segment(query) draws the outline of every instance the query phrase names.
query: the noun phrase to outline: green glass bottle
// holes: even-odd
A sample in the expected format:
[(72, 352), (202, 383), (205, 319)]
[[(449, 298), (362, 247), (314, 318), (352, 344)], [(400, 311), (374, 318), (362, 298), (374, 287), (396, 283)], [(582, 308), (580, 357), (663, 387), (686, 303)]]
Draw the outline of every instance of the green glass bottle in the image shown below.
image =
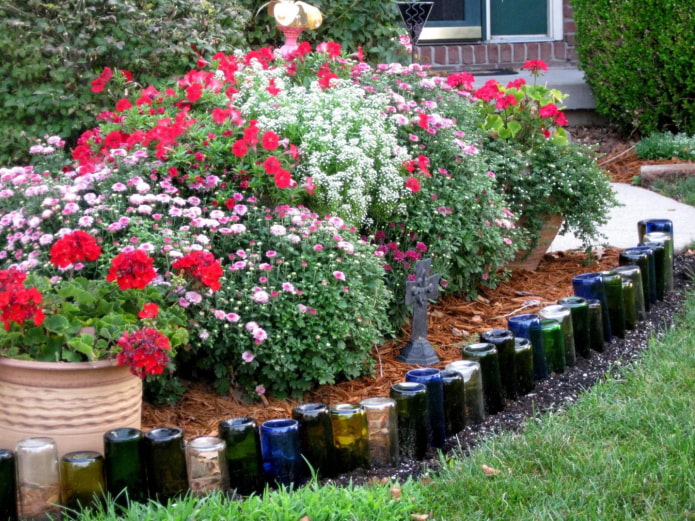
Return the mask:
[(474, 360), (480, 363), (482, 378), (484, 399), (487, 414), (496, 414), (504, 410), (505, 405), (504, 400), (504, 395), (501, 382), (498, 355), (495, 345), (486, 342), (471, 344), (463, 347), (462, 355), (464, 359)]
[(636, 265), (620, 265), (620, 266), (613, 268), (624, 280), (626, 279), (631, 281), (634, 288), (634, 304), (636, 321), (638, 322), (646, 320), (646, 312), (644, 298), (644, 294), (641, 271), (640, 267)]
[(412, 382), (401, 382), (391, 386), (390, 397), (395, 400), (398, 420), (398, 432), (399, 450), (401, 459), (407, 460), (411, 459), (422, 460), (426, 457), (428, 446), (429, 414), (429, 402), (427, 392), (427, 387), (423, 384)]
[(515, 362), (517, 382), (517, 391), (519, 396), (525, 395), (532, 391), (535, 387), (533, 364), (533, 353), (531, 341), (525, 338), (515, 337)]
[[(335, 475), (335, 460), (330, 410), (328, 406), (322, 403), (307, 403), (295, 407), (292, 411), (292, 418), (299, 422), (299, 431), (302, 454), (308, 464), (319, 477), (330, 477)], [(304, 473), (310, 475), (308, 467)]]
[(576, 364), (576, 355), (574, 343), (574, 338), (573, 325), (571, 315), (571, 310), (565, 306), (559, 305), (551, 305), (543, 308), (538, 312), (542, 319), (553, 319), (559, 322), (562, 330), (563, 340), (562, 344), (564, 352), (563, 355), (566, 366), (572, 366)]
[(0, 449), (0, 521), (17, 521), (18, 517), (17, 506), (16, 459), (14, 452), (8, 449)]
[(450, 437), (462, 431), (465, 427), (465, 393), (463, 375), (457, 371), (444, 369), (441, 373), (443, 385), (446, 437)]
[(546, 358), (546, 364), (549, 373), (553, 373), (560, 374), (564, 372), (566, 365), (564, 343), (564, 336), (560, 322), (554, 319), (541, 319), (540, 323), (531, 326), (532, 338), (532, 342), (540, 341), (542, 343)]
[(476, 425), (483, 422), (486, 418), (480, 362), (472, 360), (457, 360), (446, 365), (445, 370), (453, 370), (459, 372), (462, 376), (464, 383), (465, 413), (465, 421), (466, 425)]
[(589, 323), (589, 308), (587, 300), (581, 297), (573, 296), (558, 300), (558, 304), (569, 308), (571, 314), (575, 353), (585, 358), (589, 358), (591, 354), (591, 349)]
[(667, 257), (664, 242), (660, 241), (640, 242), (640, 246), (648, 247), (652, 250), (654, 258), (655, 276), (655, 288), (657, 301), (663, 301), (665, 293), (665, 286)]
[(345, 473), (360, 468), (369, 469), (369, 450), (367, 420), (364, 409), (360, 404), (344, 403), (330, 406), (334, 448), (338, 472)]
[(619, 265), (635, 265), (640, 268), (645, 312), (650, 311), (651, 299), (651, 290), (652, 282), (652, 271), (651, 267), (653, 260), (650, 261), (650, 256), (647, 252), (647, 249), (637, 248), (629, 248), (619, 252)]
[(238, 494), (247, 495), (260, 492), (263, 488), (264, 481), (260, 434), (256, 420), (249, 417), (238, 417), (221, 421), (218, 425), (218, 436), (226, 442), (226, 456), (230, 485)]
[(93, 451), (75, 451), (63, 455), (60, 465), (61, 481), (61, 501), (64, 506), (72, 510), (78, 510), (99, 505), (103, 499), (103, 495), (106, 488), (104, 477), (104, 458), (100, 453)]
[(143, 455), (143, 434), (139, 429), (131, 428), (118, 428), (105, 432), (104, 437), (104, 471), (106, 483), (106, 488), (111, 497), (119, 504), (125, 506), (129, 500), (136, 501), (145, 501), (147, 497), (147, 491), (144, 460)]
[(515, 361), (515, 346), (514, 335), (509, 329), (493, 329), (485, 331), (481, 334), (481, 341), (493, 344), (496, 348), (498, 355), (500, 371), (500, 377), (505, 395), (506, 399), (516, 399), (517, 395), (516, 384)]
[(624, 307), (625, 327), (626, 330), (631, 330), (635, 328), (637, 324), (637, 317), (635, 301), (635, 288), (632, 280), (626, 278), (621, 275), (623, 300)]
[(605, 348), (605, 336), (603, 328), (604, 324), (604, 314), (602, 310), (602, 304), (600, 300), (596, 299), (588, 299), (587, 301), (589, 309), (589, 321), (590, 341), (591, 349), (597, 352), (603, 352)]
[(624, 339), (625, 333), (624, 300), (622, 292), (622, 277), (616, 272), (612, 270), (601, 271), (602, 279), (606, 295), (611, 331), (613, 335)]
[(365, 411), (367, 422), (370, 464), (373, 468), (395, 466), (399, 461), (398, 424), (395, 399), (383, 397), (366, 398), (360, 402)]
[(149, 494), (150, 498), (155, 499), (164, 504), (167, 500), (176, 498), (185, 494), (188, 489), (183, 432), (179, 427), (162, 427), (146, 432), (144, 439), (144, 450)]
[(654, 231), (652, 232), (645, 233), (641, 240), (646, 243), (657, 243), (662, 244), (664, 248), (663, 271), (664, 274), (663, 279), (664, 292), (672, 291), (674, 287), (674, 273), (673, 269), (674, 255), (673, 239), (670, 233), (664, 232)]

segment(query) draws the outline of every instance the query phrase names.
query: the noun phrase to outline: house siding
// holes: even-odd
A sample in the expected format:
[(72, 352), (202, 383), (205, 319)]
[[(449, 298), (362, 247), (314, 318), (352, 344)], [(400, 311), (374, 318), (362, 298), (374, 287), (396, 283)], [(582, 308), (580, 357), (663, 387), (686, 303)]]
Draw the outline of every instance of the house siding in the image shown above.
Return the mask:
[(563, 39), (558, 41), (500, 43), (487, 42), (435, 45), (425, 45), (416, 47), (416, 55), (418, 63), (430, 65), (432, 69), (449, 70), (461, 70), (476, 71), (503, 68), (518, 69), (525, 61), (540, 59), (546, 62), (549, 66), (560, 67), (577, 67), (577, 56), (574, 48), (576, 28), (569, 0), (563, 0)]

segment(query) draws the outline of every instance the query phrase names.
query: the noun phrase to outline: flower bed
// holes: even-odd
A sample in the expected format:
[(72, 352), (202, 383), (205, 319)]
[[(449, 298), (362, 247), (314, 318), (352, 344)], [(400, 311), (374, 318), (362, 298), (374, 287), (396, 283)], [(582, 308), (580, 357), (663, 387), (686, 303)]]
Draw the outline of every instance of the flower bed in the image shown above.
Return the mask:
[[(92, 235), (108, 260), (128, 252), (147, 253), (163, 285), (170, 275), (193, 274), (192, 256), (211, 255), (223, 270), (218, 284), (193, 287), (180, 281), (171, 286), (177, 297), (172, 310), (184, 313), (190, 339), (176, 355), (179, 375), (212, 381), (221, 393), (233, 386), (251, 393), (298, 394), (319, 385), (372, 372), (371, 348), (403, 323), (403, 286), (417, 259), (429, 256), (448, 290), (474, 295), (479, 285), (494, 285), (505, 275), (501, 269), (532, 236), (513, 225), (522, 216), (530, 222), (551, 204), (565, 216), (565, 225), (589, 240), (613, 201), (605, 178), (592, 161), (589, 148), (564, 144), (556, 94), (539, 86), (488, 86), (475, 92), (470, 75), (433, 76), (420, 66), (382, 65), (371, 68), (356, 56), (342, 57), (339, 44), (327, 43), (312, 51), (305, 43), (285, 62), (269, 49), (227, 55), (219, 53), (172, 83), (146, 87), (99, 116), (99, 126), (84, 133), (66, 160), (56, 136), (34, 145), (34, 165), (0, 169), (0, 218), (3, 266), (45, 277), (51, 248), (61, 238), (81, 230)], [(61, 268), (102, 283), (109, 273), (109, 263), (98, 259), (87, 268), (80, 260)], [(525, 186), (546, 194), (547, 204), (529, 205), (516, 189), (521, 174)], [(95, 87), (115, 80), (134, 87), (122, 71), (109, 71)], [(171, 396), (171, 387), (163, 387), (159, 397)]]

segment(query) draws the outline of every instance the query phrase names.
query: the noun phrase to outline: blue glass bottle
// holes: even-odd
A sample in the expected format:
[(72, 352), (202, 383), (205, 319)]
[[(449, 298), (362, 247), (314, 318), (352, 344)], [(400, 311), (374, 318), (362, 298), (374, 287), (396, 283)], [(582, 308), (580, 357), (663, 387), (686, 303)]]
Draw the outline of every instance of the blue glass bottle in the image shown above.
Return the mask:
[(293, 419), (273, 419), (262, 423), (260, 431), (264, 474), (268, 483), (292, 488), (300, 483), (302, 479), (301, 450), (299, 432), (299, 423)]
[(406, 382), (411, 382), (424, 384), (427, 388), (429, 408), (429, 417), (431, 438), (430, 439), (431, 445), (435, 448), (443, 448), (446, 436), (446, 427), (444, 403), (443, 384), (440, 371), (435, 368), (412, 369), (406, 373)]

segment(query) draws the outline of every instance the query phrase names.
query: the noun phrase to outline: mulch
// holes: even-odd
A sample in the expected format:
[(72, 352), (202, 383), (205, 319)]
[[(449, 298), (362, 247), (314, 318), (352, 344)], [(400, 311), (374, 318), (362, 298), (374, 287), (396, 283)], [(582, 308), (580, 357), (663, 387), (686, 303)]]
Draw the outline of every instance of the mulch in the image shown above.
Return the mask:
[[(475, 301), (449, 294), (429, 307), (428, 337), (441, 361), (436, 367), (442, 368), (449, 362), (461, 359), (460, 346), (473, 342), (482, 331), (498, 328), (506, 328), (506, 317), (520, 313), (535, 313), (542, 307), (573, 294), (571, 280), (574, 275), (608, 269), (618, 265), (619, 249), (596, 250), (590, 259), (584, 252), (558, 252), (546, 255), (536, 271), (515, 271), (511, 278), (494, 289), (481, 289)], [(405, 326), (397, 338), (374, 348), (371, 354), (375, 363), (374, 375), (330, 385), (323, 385), (304, 395), (303, 400), (279, 399), (269, 396), (257, 401), (247, 401), (241, 394), (218, 395), (203, 384), (192, 384), (180, 402), (172, 406), (154, 406), (148, 403), (143, 403), (143, 430), (164, 426), (177, 426), (183, 429), (186, 438), (217, 433), (217, 425), (222, 420), (235, 417), (247, 416), (255, 418), (259, 423), (270, 419), (291, 417), (292, 408), (303, 402), (320, 402), (330, 404), (359, 401), (367, 397), (388, 396), (391, 385), (404, 380), (406, 371), (413, 367), (397, 361), (396, 357), (409, 339), (409, 326)], [(576, 128), (572, 138), (587, 143), (598, 143), (598, 150), (602, 155), (598, 161), (614, 182), (631, 183), (645, 162), (637, 158), (634, 152), (634, 142), (624, 138), (610, 128)], [(648, 161), (652, 164), (670, 163), (676, 160)]]

